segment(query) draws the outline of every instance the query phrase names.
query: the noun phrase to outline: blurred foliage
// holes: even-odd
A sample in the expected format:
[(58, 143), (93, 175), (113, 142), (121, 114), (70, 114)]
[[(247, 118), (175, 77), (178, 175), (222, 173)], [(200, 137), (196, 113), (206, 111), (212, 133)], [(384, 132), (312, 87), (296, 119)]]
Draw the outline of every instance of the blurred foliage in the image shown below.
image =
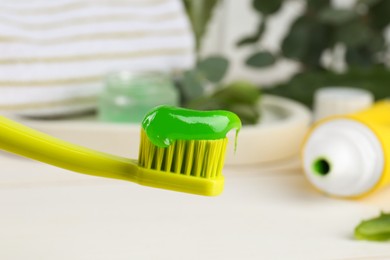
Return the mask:
[(261, 51), (253, 54), (246, 60), (246, 64), (252, 67), (260, 68), (262, 67), (266, 67), (274, 64), (276, 60), (276, 59), (271, 53), (263, 51)]
[[(229, 61), (225, 58), (221, 56), (211, 56), (204, 59), (200, 58), (199, 53), (201, 46), (202, 39), (207, 29), (207, 25), (211, 18), (214, 8), (218, 5), (218, 0), (183, 0), (184, 5), (193, 29), (196, 42), (197, 62), (194, 68), (176, 76), (175, 81), (181, 95), (181, 105), (187, 107), (202, 110), (228, 110), (237, 114), (240, 118), (243, 124), (253, 124), (257, 123), (260, 117), (258, 105), (260, 94), (256, 86), (247, 82), (234, 82), (226, 85), (220, 84), (229, 67)], [(248, 63), (255, 62), (257, 66), (266, 66), (275, 61), (274, 57), (268, 55), (260, 65), (256, 58), (248, 59)], [(207, 87), (211, 87), (212, 91), (206, 94)], [(259, 53), (255, 55), (263, 55), (267, 56), (267, 54)], [(278, 5), (270, 8), (279, 9)], [(260, 29), (265, 30), (262, 26)]]
[(267, 0), (254, 0), (252, 3), (253, 7), (256, 11), (260, 12), (265, 16), (271, 15), (279, 10), (283, 2), (283, 0), (271, 0), (273, 1)]
[(212, 12), (219, 1), (217, 0), (182, 0), (188, 17), (191, 23), (192, 28), (194, 33), (196, 43), (196, 47), (197, 53), (200, 49), (202, 39), (206, 31), (208, 22), (209, 22), (212, 16)]
[(347, 86), (365, 89), (371, 91), (377, 99), (389, 97), (390, 93), (390, 74), (387, 68), (372, 68), (368, 69), (356, 68), (352, 69), (345, 73), (341, 74), (334, 73), (330, 71), (315, 71), (308, 73), (307, 72), (298, 74), (288, 82), (269, 88), (263, 89), (264, 93), (279, 95), (295, 99), (309, 106), (312, 106), (313, 96), (316, 90), (325, 86)]
[[(228, 60), (222, 57), (217, 56), (213, 56), (200, 61), (196, 67), (181, 74), (176, 80), (176, 85), (179, 89), (181, 94), (181, 102), (182, 106), (194, 109), (203, 110), (227, 110), (236, 113), (240, 118), (244, 125), (251, 124), (256, 124), (260, 118), (260, 110), (259, 108), (260, 92), (256, 85), (245, 81), (237, 81), (226, 85), (219, 83), (228, 68)], [(205, 92), (205, 85), (214, 84), (213, 91), (207, 95)]]
[[(277, 85), (275, 89), (267, 90), (267, 92), (290, 97), (311, 105), (315, 89), (326, 86), (347, 86), (363, 88), (372, 91), (377, 99), (390, 96), (390, 89), (387, 85), (390, 80), (390, 72), (386, 69), (384, 56), (389, 50), (389, 46), (385, 43), (384, 31), (390, 23), (390, 0), (359, 0), (349, 9), (337, 9), (332, 5), (330, 0), (306, 0), (306, 8), (302, 15), (295, 20), (282, 42), (280, 51), (273, 53), (263, 50), (257, 50), (246, 59), (246, 65), (255, 68), (262, 68), (273, 65), (280, 59), (286, 58), (299, 62), (302, 71), (287, 83)], [(253, 0), (252, 4), (255, 11), (263, 18), (252, 34), (244, 37), (237, 42), (238, 47), (251, 45), (255, 47), (263, 35), (269, 18), (278, 12), (287, 0), (268, 1), (264, 0)], [(324, 52), (334, 50), (336, 46), (341, 44), (345, 47), (345, 61), (348, 67), (347, 71), (341, 74), (333, 68), (325, 66), (322, 61)]]
[(359, 240), (379, 241), (383, 242), (384, 241), (390, 241), (390, 213), (381, 212), (379, 216), (377, 217), (362, 221), (359, 225), (355, 227), (354, 234), (355, 238)]
[[(181, 74), (176, 79), (176, 85), (179, 89), (181, 94), (181, 102), (182, 106), (194, 109), (203, 110), (227, 110), (236, 113), (240, 118), (244, 125), (257, 123), (260, 117), (259, 105), (260, 93), (257, 87), (251, 83), (243, 81), (238, 81), (225, 85), (220, 83), (227, 70), (229, 65), (228, 60), (220, 56), (212, 56), (198, 62), (196, 67)], [(213, 90), (208, 94), (205, 93), (205, 86), (213, 84)]]
[(221, 87), (210, 95), (201, 97), (192, 101), (187, 104), (187, 107), (194, 109), (205, 110), (228, 110), (237, 114), (244, 125), (257, 123), (260, 117), (260, 110), (258, 106), (260, 97), (260, 93), (255, 85), (249, 82), (243, 81), (236, 81)]
[(195, 67), (177, 76), (175, 80), (178, 88), (181, 94), (181, 103), (184, 105), (193, 100), (201, 97), (205, 95), (205, 88), (207, 85), (214, 84), (218, 83), (223, 77), (226, 73), (229, 67), (229, 63), (227, 59), (221, 56), (211, 56), (207, 58), (199, 61), (198, 61)]
[(228, 60), (222, 57), (218, 56), (212, 56), (198, 62), (197, 69), (198, 67), (199, 72), (201, 72), (207, 80), (214, 83), (218, 83), (222, 79), (226, 72), (228, 68), (229, 63)]

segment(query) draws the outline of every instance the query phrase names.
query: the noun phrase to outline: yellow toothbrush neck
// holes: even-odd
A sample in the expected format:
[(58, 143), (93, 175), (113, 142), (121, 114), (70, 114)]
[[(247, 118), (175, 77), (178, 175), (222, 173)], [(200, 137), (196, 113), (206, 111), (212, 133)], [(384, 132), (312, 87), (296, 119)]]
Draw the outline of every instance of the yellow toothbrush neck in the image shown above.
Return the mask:
[(4, 117), (0, 117), (0, 149), (49, 164), (62, 168), (81, 173), (95, 176), (104, 177), (134, 181), (136, 180), (139, 168), (135, 160), (120, 157), (100, 152), (63, 141), (27, 127), (8, 119)]

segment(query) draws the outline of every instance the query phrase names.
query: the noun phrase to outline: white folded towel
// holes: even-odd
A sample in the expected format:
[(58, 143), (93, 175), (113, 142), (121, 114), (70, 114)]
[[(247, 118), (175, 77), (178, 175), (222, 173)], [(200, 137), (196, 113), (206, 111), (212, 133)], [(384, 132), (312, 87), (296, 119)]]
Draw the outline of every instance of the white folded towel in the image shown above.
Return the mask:
[(95, 107), (97, 96), (102, 88), (104, 76), (111, 71), (127, 69), (135, 71), (146, 70), (161, 70), (165, 71), (180, 70), (191, 67), (194, 61), (193, 48), (194, 43), (191, 29), (180, 0), (29, 0), (0, 0), (0, 112), (14, 112), (18, 114), (39, 116), (78, 112)]

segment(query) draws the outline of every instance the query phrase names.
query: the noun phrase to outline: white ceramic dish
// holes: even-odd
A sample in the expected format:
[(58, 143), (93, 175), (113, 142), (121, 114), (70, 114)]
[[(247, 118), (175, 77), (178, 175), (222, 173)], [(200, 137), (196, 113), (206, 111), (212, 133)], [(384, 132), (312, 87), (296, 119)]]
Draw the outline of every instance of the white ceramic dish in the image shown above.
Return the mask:
[[(242, 165), (253, 164), (283, 160), (298, 154), (302, 140), (310, 123), (311, 117), (310, 111), (302, 105), (294, 101), (285, 98), (268, 95), (264, 95), (263, 99), (259, 108), (262, 113), (262, 122), (254, 126), (246, 126), (241, 129), (238, 139), (238, 144), (236, 154), (233, 150), (234, 142), (234, 130), (228, 134), (229, 144), (226, 160), (226, 164), (231, 165)], [(54, 121), (32, 120), (23, 119), (22, 123), (63, 139), (95, 149), (119, 155), (137, 158), (138, 152), (140, 126), (131, 124), (110, 124), (97, 122), (95, 118), (82, 118), (75, 120), (58, 120)]]

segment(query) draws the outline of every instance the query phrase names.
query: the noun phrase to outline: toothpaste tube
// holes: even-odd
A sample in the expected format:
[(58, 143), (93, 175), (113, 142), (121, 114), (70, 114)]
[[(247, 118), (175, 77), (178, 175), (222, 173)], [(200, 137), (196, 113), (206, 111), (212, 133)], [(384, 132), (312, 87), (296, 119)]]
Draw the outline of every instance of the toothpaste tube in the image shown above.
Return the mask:
[(375, 104), (370, 108), (357, 113), (347, 115), (330, 117), (322, 120), (315, 124), (306, 136), (302, 151), (302, 159), (305, 175), (311, 184), (320, 191), (326, 194), (341, 197), (353, 198), (367, 195), (385, 186), (390, 183), (390, 100), (385, 100)]

